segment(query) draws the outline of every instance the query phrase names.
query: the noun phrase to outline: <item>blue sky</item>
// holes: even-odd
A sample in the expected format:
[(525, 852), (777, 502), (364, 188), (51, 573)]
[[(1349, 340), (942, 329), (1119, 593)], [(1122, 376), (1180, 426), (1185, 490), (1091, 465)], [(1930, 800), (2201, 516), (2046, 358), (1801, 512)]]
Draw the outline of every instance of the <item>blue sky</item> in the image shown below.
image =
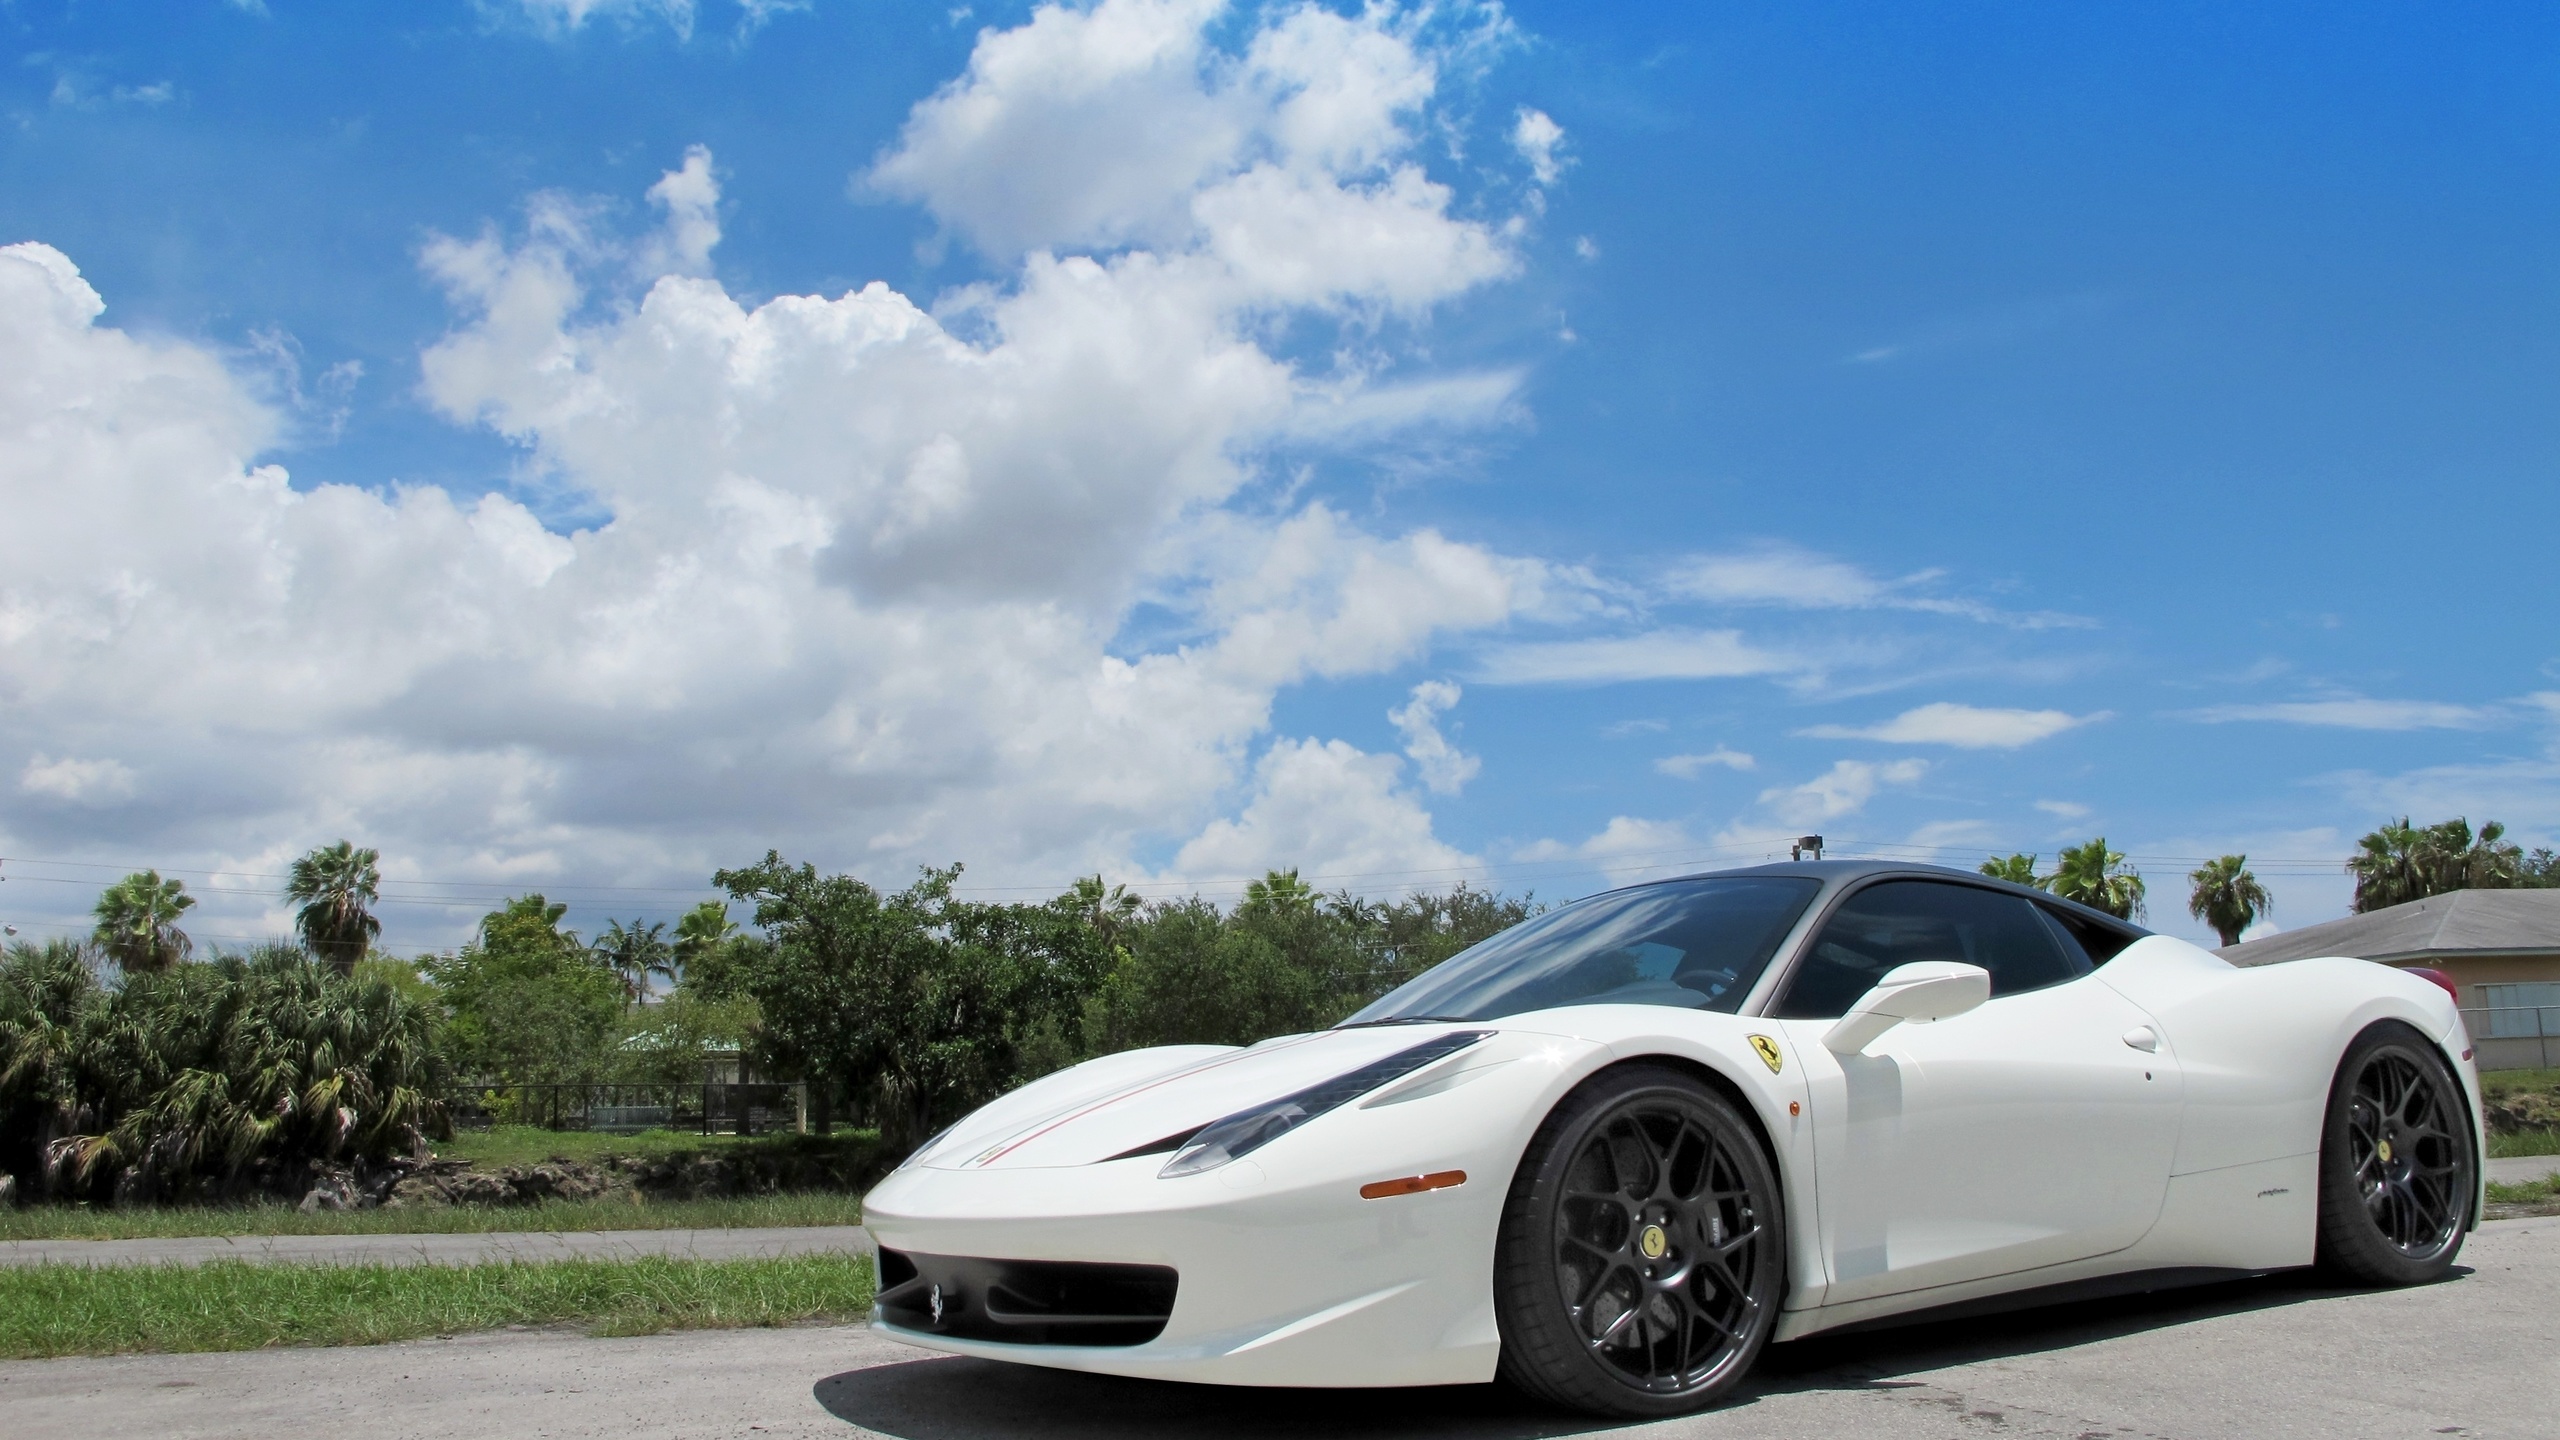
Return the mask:
[(1561, 899), (1625, 877), (1755, 860), (1809, 829), (1850, 850), (1973, 860), (2105, 834), (2154, 881), (2153, 923), (2185, 934), (2183, 869), (2230, 849), (2261, 859), (2286, 926), (2341, 914), (2352, 838), (2390, 816), (2499, 818), (2530, 844), (2560, 841), (2560, 644), (2553, 641), (2555, 80), (2560, 23), (2538, 7), (1565, 7), (1328, 11), (1128, 1), (1096, 7), (540, 3), (0, 7), (0, 246), (0, 354), (22, 378), (0, 419), (11, 562), (0, 578), (0, 907), (37, 934), (75, 925), (99, 878), (157, 863), (206, 892), (206, 936), (271, 932), (283, 860), (343, 833), (386, 851), (396, 945), (451, 944), (493, 895), (538, 887), (602, 915), (668, 912), (765, 845), (885, 881), (955, 858), (992, 894), (1031, 894), (1097, 868), (1165, 894), (1285, 863), (1372, 892), (1465, 877)]

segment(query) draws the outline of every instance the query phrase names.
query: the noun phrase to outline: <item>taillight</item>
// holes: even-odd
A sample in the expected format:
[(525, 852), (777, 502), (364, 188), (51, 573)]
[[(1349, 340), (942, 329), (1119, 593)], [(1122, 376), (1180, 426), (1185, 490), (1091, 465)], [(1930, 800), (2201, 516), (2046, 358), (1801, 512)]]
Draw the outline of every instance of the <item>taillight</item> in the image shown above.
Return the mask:
[(2441, 971), (2430, 968), (2413, 968), (2406, 970), (2410, 974), (2425, 979), (2442, 989), (2459, 1007), (2460, 999), (2458, 987), (2453, 979)]

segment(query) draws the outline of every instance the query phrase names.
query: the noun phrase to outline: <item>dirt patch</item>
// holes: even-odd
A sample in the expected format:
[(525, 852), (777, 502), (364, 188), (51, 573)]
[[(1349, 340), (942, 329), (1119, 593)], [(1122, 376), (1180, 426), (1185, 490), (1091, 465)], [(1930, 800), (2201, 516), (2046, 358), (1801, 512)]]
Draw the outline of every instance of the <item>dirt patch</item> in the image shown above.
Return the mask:
[(480, 1168), (460, 1159), (397, 1163), (398, 1172), (370, 1185), (371, 1203), (391, 1208), (422, 1208), (461, 1204), (514, 1206), (635, 1196), (647, 1200), (703, 1200), (813, 1192), (856, 1193), (878, 1177), (875, 1158), (868, 1147), (796, 1146), (769, 1150), (741, 1148), (653, 1157), (602, 1156), (592, 1161), (550, 1160), (533, 1164)]
[(2517, 1133), (2560, 1128), (2560, 1092), (2545, 1090), (2530, 1090), (2486, 1097), (2483, 1108), (2486, 1127), (2492, 1135)]
[(710, 1200), (806, 1193), (858, 1193), (877, 1180), (883, 1167), (876, 1144), (784, 1136), (773, 1143), (644, 1156), (605, 1155), (583, 1160), (556, 1158), (527, 1164), (483, 1165), (459, 1158), (399, 1159), (368, 1168), (314, 1165), (301, 1172), (259, 1176), (256, 1189), (305, 1210), (414, 1209), (466, 1205), (505, 1207), (622, 1198), (656, 1201)]

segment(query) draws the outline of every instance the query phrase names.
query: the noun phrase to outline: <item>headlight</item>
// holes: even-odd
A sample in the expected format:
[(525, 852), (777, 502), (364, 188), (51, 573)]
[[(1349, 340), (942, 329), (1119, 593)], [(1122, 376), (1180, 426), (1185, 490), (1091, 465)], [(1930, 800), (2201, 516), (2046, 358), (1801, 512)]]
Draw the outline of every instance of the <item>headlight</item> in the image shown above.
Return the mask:
[(1209, 1171), (1254, 1151), (1312, 1119), (1495, 1034), (1492, 1030), (1446, 1033), (1309, 1088), (1211, 1123), (1191, 1136), (1159, 1172), (1161, 1178), (1175, 1178)]

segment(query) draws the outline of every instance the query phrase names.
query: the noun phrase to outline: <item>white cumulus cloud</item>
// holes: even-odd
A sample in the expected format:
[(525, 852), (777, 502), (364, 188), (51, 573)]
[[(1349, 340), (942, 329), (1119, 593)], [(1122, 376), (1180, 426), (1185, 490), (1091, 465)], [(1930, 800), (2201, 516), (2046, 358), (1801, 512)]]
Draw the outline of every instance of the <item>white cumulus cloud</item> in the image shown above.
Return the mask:
[(1404, 736), (1406, 755), (1412, 760), (1426, 788), (1438, 794), (1455, 794), (1481, 770), (1481, 758), (1460, 751), (1441, 731), (1438, 718), (1456, 705), (1463, 694), (1459, 686), (1443, 681), (1425, 681), (1413, 687), (1406, 705), (1388, 711), (1388, 718)]
[(1517, 112), (1511, 135), (1513, 147), (1530, 166), (1534, 177), (1540, 185), (1553, 184), (1567, 162), (1562, 153), (1564, 130), (1542, 110), (1523, 107)]
[(1803, 661), (1756, 647), (1734, 630), (1661, 629), (1628, 636), (1514, 643), (1489, 650), (1477, 665), (1476, 679), (1489, 684), (1601, 684), (1653, 680), (1695, 680), (1777, 674), (1805, 669)]
[(1708, 752), (1676, 755), (1657, 759), (1654, 767), (1658, 772), (1685, 780), (1694, 779), (1710, 767), (1721, 767), (1739, 771), (1749, 771), (1757, 768), (1754, 756), (1719, 745)]
[(2207, 723), (2258, 721), (2377, 731), (2406, 731), (2422, 729), (2480, 729), (2496, 721), (2496, 713), (2485, 708), (2441, 702), (2345, 696), (2308, 701), (2227, 705), (2194, 711), (2190, 717)]
[(916, 201), (987, 254), (1006, 261), (1031, 251), (1140, 245), (1191, 261), (1183, 270), (1197, 284), (1231, 284), (1260, 304), (1370, 302), (1412, 310), (1510, 272), (1518, 262), (1493, 224), (1451, 216), (1452, 193), (1414, 161), (1415, 122), (1437, 87), (1441, 56), (1421, 38), (1419, 17), (1378, 5), (1350, 17), (1307, 3), (1267, 15), (1239, 55), (1214, 46), (1206, 30), (1227, 11), (1222, 0), (1104, 0), (1086, 9), (1041, 5), (1023, 27), (981, 34), (965, 74), (916, 107), (900, 138), (866, 173), (880, 192)]
[[(1398, 11), (1281, 11), (1222, 53), (1201, 36), (1213, 7), (1111, 1), (986, 34), (968, 75), (919, 108), (880, 172), (961, 229), (1021, 246), (1002, 283), (924, 304), (884, 286), (746, 302), (717, 278), (722, 191), (715, 157), (695, 148), (650, 191), (659, 226), (639, 238), (602, 231), (597, 204), (537, 196), (524, 227), (434, 239), (421, 257), (456, 317), (422, 357), (425, 396), (445, 417), (516, 441), (533, 485), (605, 520), (562, 534), (505, 493), (465, 499), (431, 486), (296, 486), (267, 456), (285, 419), (207, 348), (100, 325), (103, 302), (68, 257), (40, 243), (0, 248), (0, 504), (15, 543), (0, 580), (0, 755), (30, 799), (0, 817), (12, 853), (190, 856), (257, 873), (341, 833), (379, 847), (412, 876), (689, 881), (772, 846), (893, 879), (904, 864), (963, 858), (974, 881), (1040, 883), (1170, 852), (1177, 873), (1414, 872), (1465, 864), (1416, 795), (1461, 784), (1473, 758), (1421, 743), (1445, 704), (1403, 706), (1419, 790), (1398, 784), (1405, 760), (1322, 738), (1270, 739), (1274, 698), (1308, 679), (1382, 673), (1551, 603), (1550, 568), (1426, 530), (1378, 534), (1321, 505), (1237, 504), (1268, 447), (1387, 393), (1346, 444), (1487, 421), (1509, 384), (1305, 374), (1258, 343), (1271, 313), (1352, 305), (1412, 310), (1507, 274), (1510, 258), (1412, 156), (1438, 71)], [(1053, 127), (1155, 147), (1120, 160), (1068, 146), (1102, 170), (1009, 202), (988, 189)], [(67, 808), (123, 785), (96, 755), (120, 755), (150, 775), (151, 812), (110, 835)], [(1196, 164), (1181, 148), (1201, 125), (1229, 147)]]
[(132, 797), (138, 779), (133, 769), (114, 759), (52, 758), (39, 754), (31, 756), (20, 775), (20, 788), (25, 794), (87, 804), (108, 803)]
[(1620, 815), (1612, 817), (1600, 831), (1576, 843), (1545, 839), (1523, 847), (1513, 853), (1515, 861), (1535, 863), (1586, 862), (1591, 872), (1614, 884), (1699, 868), (1701, 847), (1679, 822)]
[(1663, 581), (1666, 594), (1718, 605), (1813, 610), (1893, 610), (1947, 616), (2024, 630), (2091, 628), (2093, 622), (2084, 617), (2051, 612), (2007, 612), (1973, 600), (1927, 593), (1943, 574), (1929, 569), (1895, 579), (1880, 578), (1847, 561), (1786, 544), (1763, 544), (1729, 553), (1694, 557), (1673, 568)]
[(2106, 714), (2074, 715), (2063, 711), (1978, 707), (1940, 701), (1914, 708), (1878, 724), (1862, 727), (1823, 725), (1797, 731), (1802, 735), (1820, 738), (1864, 739), (1906, 744), (1930, 744), (1972, 749), (2011, 749), (2025, 746), (2082, 725), (2106, 718)]
[(1175, 856), (1170, 875), (1196, 884), (1230, 881), (1288, 865), (1317, 881), (1338, 880), (1363, 891), (1442, 887), (1481, 867), (1479, 860), (1436, 839), (1429, 814), (1396, 786), (1397, 759), (1365, 753), (1343, 741), (1302, 740), (1273, 743), (1255, 766), (1253, 794), (1235, 819), (1215, 819)]
[(1857, 813), (1884, 788), (1915, 785), (1928, 769), (1927, 761), (1908, 759), (1882, 763), (1848, 760), (1836, 761), (1827, 771), (1804, 783), (1767, 789), (1758, 798), (1776, 818), (1791, 825), (1808, 825)]

